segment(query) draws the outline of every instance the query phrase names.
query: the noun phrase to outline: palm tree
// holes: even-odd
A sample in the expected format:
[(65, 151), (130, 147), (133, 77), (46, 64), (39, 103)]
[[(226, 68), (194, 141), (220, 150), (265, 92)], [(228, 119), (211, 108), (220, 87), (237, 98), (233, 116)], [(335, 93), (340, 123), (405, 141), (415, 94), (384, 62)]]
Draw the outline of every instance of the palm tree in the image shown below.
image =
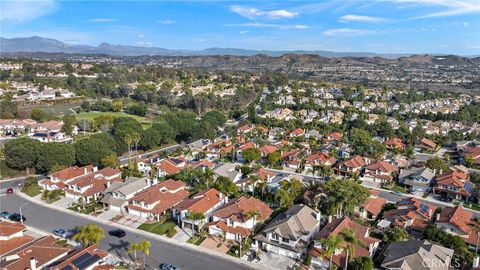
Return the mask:
[(150, 251), (150, 247), (151, 245), (149, 241), (145, 240), (141, 240), (138, 244), (139, 246), (139, 250), (142, 251), (143, 255), (143, 269), (145, 269), (145, 258), (148, 254), (149, 256)]
[(324, 256), (329, 257), (329, 269), (332, 269), (332, 266), (333, 256), (336, 250), (342, 247), (343, 243), (343, 239), (340, 237), (336, 235), (330, 235), (329, 237), (325, 239), (321, 239), (320, 241), (325, 248)]
[(345, 264), (344, 270), (347, 270), (348, 264), (351, 259), (348, 254), (352, 254), (352, 258), (355, 254), (355, 245), (364, 246), (364, 245), (361, 241), (356, 238), (356, 231), (353, 229), (344, 229), (339, 233), (339, 237), (343, 239), (342, 240), (344, 244), (344, 250), (346, 251), (346, 255)]
[(94, 244), (98, 244), (103, 237), (104, 239), (104, 231), (102, 228), (95, 224), (91, 223), (92, 224), (88, 224), (85, 226), (81, 226), (77, 227), (77, 233), (71, 238), (75, 241), (80, 242), (85, 246), (89, 246)]
[(54, 191), (44, 190), (42, 194), (41, 199), (48, 203), (53, 199), (55, 194), (52, 192)]
[(260, 217), (261, 215), (260, 211), (256, 209), (254, 210), (252, 210), (248, 211), (246, 215), (248, 219), (249, 219), (253, 218), (253, 231), (255, 228), (256, 222), (256, 218)]
[[(128, 253), (133, 253), (134, 255), (134, 262), (135, 266), (137, 265), (137, 251), (140, 250), (140, 245), (137, 243), (130, 243), (128, 251)], [(136, 267), (134, 267), (136, 268), (138, 267)]]
[(476, 242), (475, 251), (475, 255), (477, 255), (479, 242), (480, 234), (480, 224), (478, 222), (474, 222), (472, 226), (471, 226), (473, 230), (477, 233)]
[(279, 188), (275, 193), (275, 197), (274, 195), (275, 200), (279, 200), (281, 205), (284, 206), (289, 206), (289, 205), (291, 202), (291, 198), (289, 192), (282, 188)]
[[(186, 217), (188, 219), (192, 220), (194, 224), (193, 224), (195, 229), (195, 225), (196, 221), (201, 221), (205, 219), (205, 215), (202, 213), (197, 212), (193, 211), (189, 211)], [(198, 223), (197, 227), (200, 228), (199, 224)], [(198, 234), (198, 231), (197, 232)]]

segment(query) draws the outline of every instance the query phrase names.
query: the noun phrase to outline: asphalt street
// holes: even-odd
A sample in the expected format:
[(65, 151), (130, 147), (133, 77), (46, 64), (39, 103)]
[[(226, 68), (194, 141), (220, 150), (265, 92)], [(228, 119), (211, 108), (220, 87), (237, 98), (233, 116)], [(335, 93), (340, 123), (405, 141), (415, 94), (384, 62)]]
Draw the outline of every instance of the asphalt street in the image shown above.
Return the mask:
[[(189, 248), (172, 244), (161, 240), (138, 233), (127, 231), (126, 237), (120, 238), (109, 236), (107, 232), (115, 228), (114, 226), (110, 226), (99, 224), (105, 231), (105, 238), (100, 242), (100, 247), (117, 256), (129, 260), (131, 255), (127, 253), (129, 243), (134, 242), (138, 242), (144, 239), (151, 242), (150, 254), (146, 260), (148, 266), (157, 268), (160, 263), (168, 262), (178, 266), (183, 270), (218, 269), (252, 269), (245, 265), (242, 265), (233, 261)], [(39, 205), (31, 202), (15, 194), (7, 194), (0, 197), (0, 211), (19, 212), (19, 207), (27, 203), (22, 209), (22, 213), (26, 218), (25, 224), (32, 227), (48, 232), (52, 232), (54, 228), (62, 228), (72, 233), (75, 228), (92, 222), (92, 221), (80, 215), (72, 214)]]

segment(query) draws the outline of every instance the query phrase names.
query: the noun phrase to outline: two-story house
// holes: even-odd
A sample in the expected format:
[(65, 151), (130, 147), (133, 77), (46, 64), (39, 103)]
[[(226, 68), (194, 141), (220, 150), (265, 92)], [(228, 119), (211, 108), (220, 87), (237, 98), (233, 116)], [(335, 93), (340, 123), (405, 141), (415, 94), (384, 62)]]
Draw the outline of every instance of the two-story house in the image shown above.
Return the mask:
[(421, 152), (434, 152), (436, 151), (438, 146), (436, 143), (429, 139), (425, 138), (422, 139), (415, 142), (415, 150)]
[[(202, 191), (194, 195), (190, 198), (183, 201), (174, 207), (172, 213), (174, 218), (178, 222), (179, 226), (189, 228), (198, 231), (202, 228), (204, 224), (211, 221), (211, 216), (214, 211), (219, 208), (223, 205), (228, 202), (228, 197), (225, 196), (220, 192), (214, 188), (210, 188), (210, 189)], [(202, 214), (203, 218), (195, 219), (193, 213)]]
[(395, 166), (385, 161), (379, 161), (369, 165), (365, 167), (365, 170), (363, 180), (381, 183), (383, 185), (389, 185), (392, 183), (396, 173), (399, 169)]
[(330, 166), (331, 166), (336, 162), (336, 158), (331, 156), (327, 153), (323, 152), (317, 152), (306, 157), (305, 159), (304, 166), (304, 170), (308, 172), (309, 171), (313, 171), (315, 166), (325, 165)]
[(480, 243), (480, 235), (475, 231), (474, 226), (478, 226), (477, 222), (473, 218), (473, 213), (464, 209), (462, 206), (456, 206), (454, 207), (445, 207), (437, 216), (435, 223), (436, 226), (446, 232), (455, 236), (459, 236), (468, 244), (471, 249), (475, 249), (477, 243)]
[(383, 207), (387, 202), (386, 198), (382, 198), (378, 197), (380, 193), (378, 190), (373, 189), (369, 189), (370, 196), (367, 199), (356, 211), (360, 218), (368, 220), (375, 220), (381, 212), (381, 211)]
[(464, 173), (459, 171), (449, 171), (436, 176), (435, 181), (436, 181), (435, 185), (433, 189), (435, 194), (438, 194), (448, 198), (460, 201), (467, 201), (472, 195), (475, 189), (475, 185), (467, 180), (468, 176)]
[(79, 177), (84, 176), (97, 171), (97, 168), (91, 165), (88, 165), (83, 167), (74, 166), (66, 168), (48, 175), (48, 178), (43, 179), (39, 181), (39, 185), (45, 190), (52, 190), (61, 189), (63, 190), (67, 188), (66, 184)]
[(64, 189), (66, 197), (78, 200), (82, 198), (84, 203), (88, 203), (92, 201), (95, 201), (99, 198), (100, 194), (114, 182), (122, 182), (121, 173), (120, 169), (115, 169), (107, 167), (100, 170), (77, 178), (65, 184), (68, 188)]
[(139, 193), (129, 200), (128, 209), (129, 214), (152, 220), (153, 219), (158, 221), (161, 215), (164, 215), (169, 210), (178, 204), (189, 196), (189, 192), (184, 189), (186, 185), (183, 181), (170, 179), (150, 187)]
[(351, 175), (355, 173), (360, 174), (366, 165), (368, 161), (363, 157), (358, 155), (346, 160), (339, 163), (334, 167), (334, 171), (336, 175), (345, 177)]
[(284, 212), (279, 214), (256, 235), (252, 244), (252, 248), (286, 256), (293, 259), (298, 259), (304, 254), (305, 254), (310, 243), (314, 236), (318, 233), (320, 225), (320, 214), (309, 207), (301, 204), (298, 204), (291, 207)]
[(395, 227), (410, 229), (418, 231), (422, 231), (429, 225), (432, 220), (434, 216), (435, 211), (438, 207), (431, 204), (427, 204), (415, 198), (410, 197), (408, 198), (404, 198), (395, 204), (397, 208), (388, 211), (384, 213), (383, 220), (378, 224), (384, 224), (380, 227), (396, 226)]
[(151, 180), (147, 178), (128, 177), (124, 182), (114, 182), (107, 188), (102, 192), (103, 197), (100, 200), (105, 206), (114, 211), (117, 211), (122, 213), (126, 213), (127, 209), (128, 201), (136, 194), (140, 192), (153, 185), (157, 184), (157, 178)]
[(243, 238), (251, 236), (256, 225), (261, 223), (268, 219), (273, 212), (271, 208), (263, 202), (253, 197), (243, 197), (233, 199), (217, 210), (212, 215), (212, 222), (206, 225), (209, 230), (209, 234), (214, 235), (220, 235), (225, 234), (227, 240), (241, 241)]
[(237, 148), (236, 153), (236, 160), (240, 162), (245, 162), (245, 160), (243, 156), (243, 151), (256, 147), (256, 144), (252, 142), (248, 142), (246, 143), (241, 145)]
[[(353, 221), (348, 217), (341, 217), (333, 220), (323, 227), (315, 238), (314, 245), (310, 252), (312, 259), (312, 264), (322, 267), (331, 268), (331, 263), (339, 267), (344, 268), (348, 263), (347, 259), (350, 259), (360, 257), (372, 257), (381, 240), (370, 236), (370, 228), (359, 224)], [(354, 245), (354, 254), (349, 254), (349, 258), (347, 258), (347, 252), (342, 249), (335, 250), (331, 258), (323, 255), (326, 249), (320, 240), (325, 239), (332, 235), (335, 236), (339, 235), (342, 231), (347, 229), (354, 230), (356, 238), (365, 245)]]
[(399, 182), (403, 184), (406, 188), (412, 192), (429, 192), (433, 183), (435, 176), (435, 172), (431, 169), (427, 167), (411, 167), (413, 168), (401, 170), (399, 177)]
[(401, 151), (405, 150), (406, 146), (402, 141), (401, 139), (394, 137), (395, 138), (391, 138), (385, 141), (384, 140), (384, 145), (390, 150), (396, 149), (400, 151)]

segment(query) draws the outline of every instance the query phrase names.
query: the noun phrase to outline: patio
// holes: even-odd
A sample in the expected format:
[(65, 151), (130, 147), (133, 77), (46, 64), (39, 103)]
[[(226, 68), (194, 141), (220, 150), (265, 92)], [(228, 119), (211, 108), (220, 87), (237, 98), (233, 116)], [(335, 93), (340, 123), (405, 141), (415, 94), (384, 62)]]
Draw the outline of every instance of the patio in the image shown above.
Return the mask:
[[(228, 241), (226, 241), (222, 243), (221, 239), (215, 236), (209, 236), (198, 246), (200, 246), (219, 252), (224, 253), (225, 255), (230, 248), (232, 244)], [(220, 244), (221, 242), (221, 246)]]

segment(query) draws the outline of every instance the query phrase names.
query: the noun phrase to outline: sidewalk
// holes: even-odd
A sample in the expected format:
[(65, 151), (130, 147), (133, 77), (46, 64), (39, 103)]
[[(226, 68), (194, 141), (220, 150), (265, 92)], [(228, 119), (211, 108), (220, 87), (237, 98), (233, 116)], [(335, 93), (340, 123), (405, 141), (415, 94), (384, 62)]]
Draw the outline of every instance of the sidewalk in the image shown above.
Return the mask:
[(208, 249), (191, 244), (187, 243), (180, 243), (170, 238), (145, 231), (132, 228), (124, 225), (109, 221), (107, 221), (91, 216), (82, 214), (50, 204), (44, 204), (43, 202), (33, 198), (21, 192), (17, 191), (16, 190), (15, 194), (35, 204), (41, 205), (42, 207), (46, 207), (74, 215), (79, 215), (84, 218), (92, 221), (98, 223), (110, 226), (115, 226), (124, 230), (154, 238), (160, 241), (165, 242), (169, 244), (178, 246), (206, 253), (213, 256), (220, 257), (227, 260), (255, 269), (265, 269), (265, 267), (259, 268), (259, 266), (250, 262), (234, 257), (224, 254), (219, 253)]

